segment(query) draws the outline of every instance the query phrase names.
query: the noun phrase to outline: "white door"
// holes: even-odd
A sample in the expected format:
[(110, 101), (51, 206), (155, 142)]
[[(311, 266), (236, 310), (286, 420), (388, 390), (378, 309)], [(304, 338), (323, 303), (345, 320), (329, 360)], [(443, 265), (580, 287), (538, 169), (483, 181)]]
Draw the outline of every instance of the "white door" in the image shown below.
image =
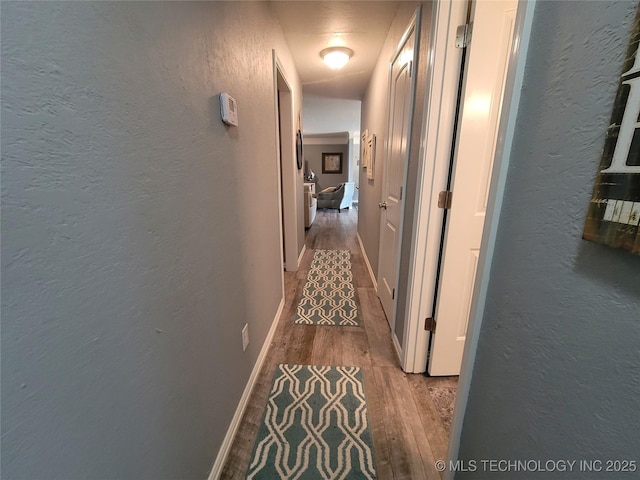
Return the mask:
[(410, 121), (412, 110), (412, 68), (414, 64), (415, 42), (415, 22), (410, 27), (392, 61), (390, 77), (389, 118), (387, 137), (387, 154), (384, 167), (383, 200), (380, 204), (381, 212), (381, 226), (378, 277), (378, 294), (390, 326), (393, 331), (395, 315), (395, 298), (397, 287), (397, 281), (401, 232), (402, 202), (402, 190), (404, 186), (408, 155)]
[(466, 335), (486, 210), (508, 63), (513, 38), (517, 0), (492, 1), (480, 0), (474, 6), (471, 39), (466, 66), (458, 139), (451, 190), (453, 194), (444, 247), (440, 289), (435, 318), (436, 326), (429, 361), (429, 375), (459, 375)]

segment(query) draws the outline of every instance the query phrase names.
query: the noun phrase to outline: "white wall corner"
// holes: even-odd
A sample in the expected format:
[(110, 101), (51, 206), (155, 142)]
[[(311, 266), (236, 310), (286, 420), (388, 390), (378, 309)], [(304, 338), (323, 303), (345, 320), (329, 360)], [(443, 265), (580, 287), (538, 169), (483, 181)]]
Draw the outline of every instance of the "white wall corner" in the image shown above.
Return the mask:
[(285, 303), (284, 295), (281, 300), (273, 320), (258, 357), (246, 385), (242, 396), (240, 400), (213, 465), (212, 469), (207, 480), (218, 480), (221, 474), (242, 419), (252, 392), (262, 368), (277, 328), (278, 321), (282, 313)]

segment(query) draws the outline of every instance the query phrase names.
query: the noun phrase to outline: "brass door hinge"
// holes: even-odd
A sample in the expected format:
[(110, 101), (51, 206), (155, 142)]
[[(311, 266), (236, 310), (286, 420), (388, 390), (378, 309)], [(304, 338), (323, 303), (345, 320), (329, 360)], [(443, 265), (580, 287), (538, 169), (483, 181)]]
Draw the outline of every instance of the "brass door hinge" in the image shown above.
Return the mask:
[(429, 318), (425, 318), (425, 323), (424, 327), (425, 331), (435, 332), (436, 327), (436, 323), (434, 318), (432, 317), (427, 317)]
[(452, 204), (452, 192), (450, 191), (441, 191), (438, 196), (438, 207), (441, 208), (446, 209), (450, 209)]

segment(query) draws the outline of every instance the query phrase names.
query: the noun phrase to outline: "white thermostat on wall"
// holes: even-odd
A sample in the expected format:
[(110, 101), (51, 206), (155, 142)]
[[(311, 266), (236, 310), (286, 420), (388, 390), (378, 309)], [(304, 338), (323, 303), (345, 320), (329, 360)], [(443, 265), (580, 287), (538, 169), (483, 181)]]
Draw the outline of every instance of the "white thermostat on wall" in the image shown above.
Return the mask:
[(236, 100), (225, 92), (219, 94), (220, 100), (221, 117), (223, 122), (229, 125), (238, 126), (238, 116)]

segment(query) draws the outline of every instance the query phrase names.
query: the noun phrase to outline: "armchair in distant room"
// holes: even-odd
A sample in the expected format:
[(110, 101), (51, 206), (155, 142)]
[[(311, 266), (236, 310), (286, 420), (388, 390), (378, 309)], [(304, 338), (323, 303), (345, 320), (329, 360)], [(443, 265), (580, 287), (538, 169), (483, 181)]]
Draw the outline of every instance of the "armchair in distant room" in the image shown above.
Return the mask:
[(316, 184), (304, 184), (304, 220), (306, 228), (310, 228), (314, 221), (316, 216), (317, 208), (317, 200), (313, 192), (313, 188)]
[(352, 205), (352, 201), (355, 187), (353, 182), (346, 182), (334, 187), (330, 187), (317, 194), (317, 208), (339, 209), (339, 211), (344, 208), (349, 209)]

